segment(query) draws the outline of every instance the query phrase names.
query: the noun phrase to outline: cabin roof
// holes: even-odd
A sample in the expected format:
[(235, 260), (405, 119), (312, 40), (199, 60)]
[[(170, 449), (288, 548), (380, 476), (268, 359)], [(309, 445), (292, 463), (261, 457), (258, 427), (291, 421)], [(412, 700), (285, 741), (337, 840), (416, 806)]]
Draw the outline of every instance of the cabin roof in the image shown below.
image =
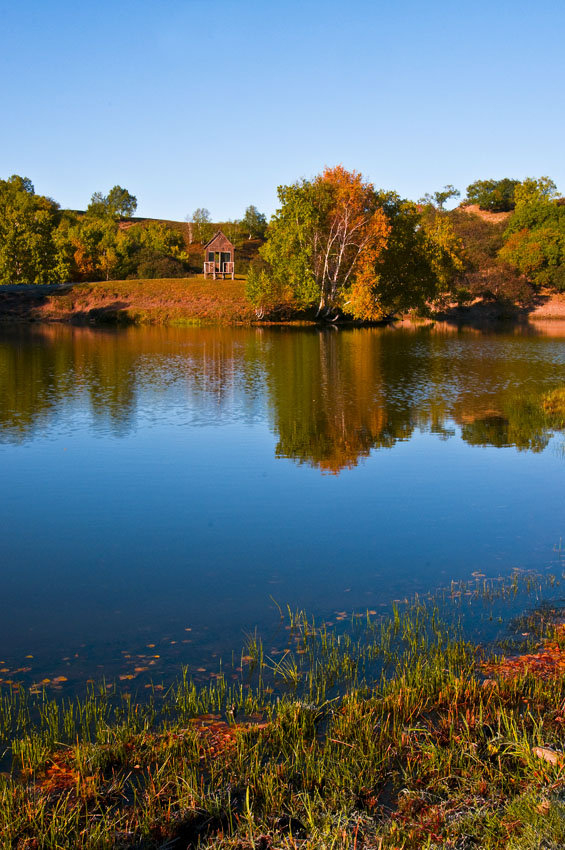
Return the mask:
[(230, 241), (225, 235), (222, 230), (218, 230), (210, 240), (204, 245), (204, 249), (208, 248), (211, 244), (215, 242), (216, 240), (221, 239), (223, 243), (229, 245), (233, 250), (234, 246)]

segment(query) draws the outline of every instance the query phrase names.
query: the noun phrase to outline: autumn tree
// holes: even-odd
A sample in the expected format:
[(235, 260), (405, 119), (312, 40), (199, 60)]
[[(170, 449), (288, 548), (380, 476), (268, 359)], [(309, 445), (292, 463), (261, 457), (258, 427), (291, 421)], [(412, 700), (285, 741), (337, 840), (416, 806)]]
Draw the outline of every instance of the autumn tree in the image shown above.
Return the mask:
[(118, 233), (117, 223), (111, 218), (89, 214), (81, 216), (64, 216), (57, 234), (57, 239), (61, 250), (65, 252), (71, 264), (71, 275), (73, 279), (88, 281), (95, 280), (109, 280), (114, 274), (119, 261), (119, 254), (117, 245)]
[(269, 237), (261, 252), (270, 270), (262, 274), (266, 283), (268, 278), (271, 289), (278, 289), (281, 296), (291, 298), (300, 308), (315, 307), (319, 317), (334, 317), (347, 303), (350, 313), (372, 319), (375, 311), (371, 293), (374, 264), (385, 245), (389, 230), (387, 219), (378, 204), (373, 186), (365, 181), (359, 173), (346, 171), (342, 166), (327, 169), (312, 181), (303, 180), (289, 186), (281, 186), (278, 190), (281, 207), (273, 217), (269, 227)]
[(31, 284), (46, 284), (59, 282), (65, 279), (68, 270), (54, 237), (60, 216), (58, 204), (49, 198), (36, 194), (33, 185), (29, 179), (15, 175), (6, 180), (0, 180), (0, 284), (20, 283)]

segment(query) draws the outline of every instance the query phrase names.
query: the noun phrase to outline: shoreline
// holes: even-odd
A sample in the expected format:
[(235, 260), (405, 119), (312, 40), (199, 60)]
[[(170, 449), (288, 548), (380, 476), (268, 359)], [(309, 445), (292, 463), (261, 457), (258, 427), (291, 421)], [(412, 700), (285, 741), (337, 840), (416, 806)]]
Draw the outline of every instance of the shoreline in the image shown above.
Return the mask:
[[(323, 323), (305, 315), (273, 321), (257, 319), (254, 309), (245, 299), (245, 280), (241, 277), (233, 281), (205, 281), (201, 275), (189, 278), (179, 278), (59, 284), (48, 286), (13, 285), (0, 287), (0, 325), (18, 323), (58, 323), (80, 325), (157, 325), (190, 326), (209, 325), (232, 326), (315, 326)], [(450, 305), (435, 311), (428, 317), (401, 316), (391, 321), (376, 323), (342, 322), (341, 327), (381, 326), (387, 324), (397, 327), (434, 325), (447, 329), (467, 328), (487, 331), (510, 328), (541, 333), (565, 332), (565, 293), (545, 292), (538, 293), (531, 307), (523, 307), (504, 303), (479, 301), (467, 306)]]
[(62, 847), (178, 848), (204, 846), (221, 850), (264, 850), (329, 847), (344, 850), (417, 850), (421, 847), (538, 847), (529, 840), (542, 838), (556, 848), (564, 837), (562, 788), (565, 762), (561, 706), (564, 698), (565, 638), (561, 608), (544, 609), (541, 583), (530, 585), (526, 574), (506, 585), (483, 586), (478, 575), (472, 593), (478, 604), (505, 598), (518, 584), (539, 602), (514, 624), (516, 637), (502, 657), (465, 638), (456, 625), (456, 612), (468, 597), (468, 583), (452, 587), (445, 601), (455, 618), (432, 600), (394, 606), (390, 615), (360, 617), (342, 636), (297, 610), (282, 618), (288, 630), (288, 650), (277, 661), (264, 655), (260, 637), (250, 638), (242, 656), (240, 681), (230, 684), (223, 676), (199, 688), (185, 674), (165, 692), (153, 692), (146, 704), (112, 686), (95, 687), (81, 700), (56, 701), (44, 693), (30, 698), (20, 692), (6, 692), (0, 707), (0, 740), (9, 756), (0, 777), (0, 834), (14, 847), (31, 850), (55, 841)]

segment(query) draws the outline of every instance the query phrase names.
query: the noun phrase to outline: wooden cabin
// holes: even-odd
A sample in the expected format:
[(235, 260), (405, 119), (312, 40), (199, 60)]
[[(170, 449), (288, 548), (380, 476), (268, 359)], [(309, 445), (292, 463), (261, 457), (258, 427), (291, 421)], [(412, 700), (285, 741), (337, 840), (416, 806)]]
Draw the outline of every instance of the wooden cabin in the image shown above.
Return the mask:
[(234, 246), (220, 229), (208, 242), (204, 247), (204, 263), (203, 270), (205, 279), (210, 275), (215, 279), (221, 276), (224, 280), (227, 273), (234, 280)]

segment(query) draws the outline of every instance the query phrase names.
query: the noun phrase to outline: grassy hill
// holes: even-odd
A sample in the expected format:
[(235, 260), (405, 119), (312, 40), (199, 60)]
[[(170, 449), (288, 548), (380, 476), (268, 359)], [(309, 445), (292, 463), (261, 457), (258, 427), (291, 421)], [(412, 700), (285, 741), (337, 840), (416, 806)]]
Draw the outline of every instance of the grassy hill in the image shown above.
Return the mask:
[(35, 286), (32, 292), (0, 292), (0, 319), (4, 321), (28, 320), (33, 321), (70, 321), (78, 323), (159, 324), (247, 324), (256, 319), (254, 311), (245, 298), (245, 278), (239, 275), (235, 280), (205, 280), (201, 274), (190, 278), (160, 278), (145, 280), (130, 280), (69, 284), (43, 294)]

